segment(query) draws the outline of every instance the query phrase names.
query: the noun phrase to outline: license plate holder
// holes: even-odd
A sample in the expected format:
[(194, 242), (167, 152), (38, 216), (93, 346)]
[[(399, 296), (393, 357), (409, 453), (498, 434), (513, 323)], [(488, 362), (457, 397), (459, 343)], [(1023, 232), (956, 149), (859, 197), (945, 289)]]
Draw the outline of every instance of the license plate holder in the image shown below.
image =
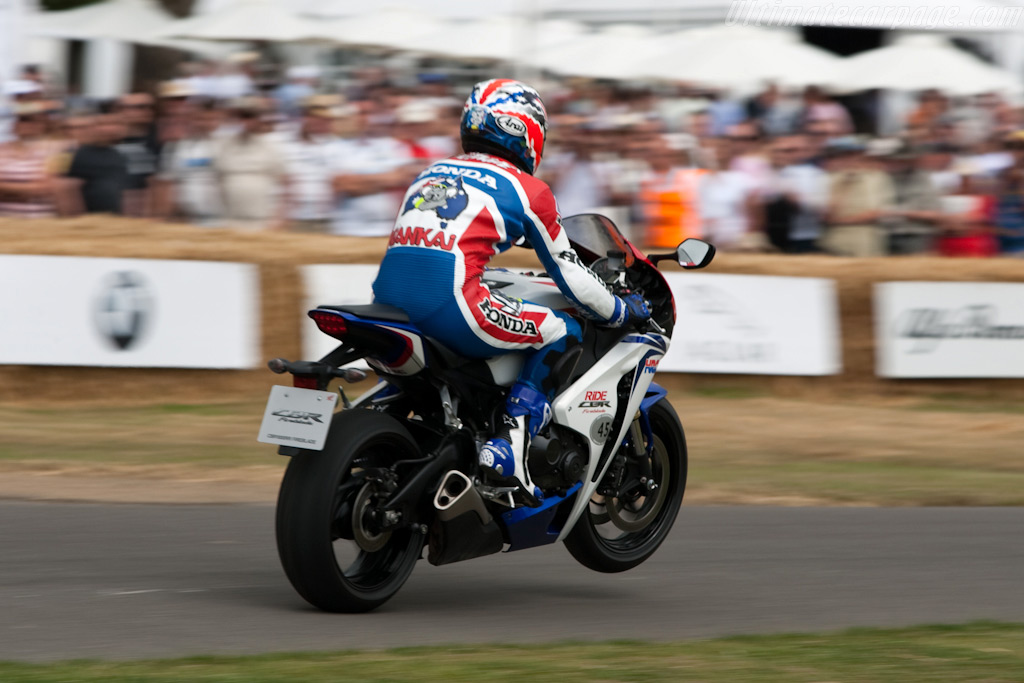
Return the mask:
[(259, 442), (319, 451), (324, 448), (332, 416), (338, 404), (338, 393), (277, 385), (272, 387), (257, 440)]

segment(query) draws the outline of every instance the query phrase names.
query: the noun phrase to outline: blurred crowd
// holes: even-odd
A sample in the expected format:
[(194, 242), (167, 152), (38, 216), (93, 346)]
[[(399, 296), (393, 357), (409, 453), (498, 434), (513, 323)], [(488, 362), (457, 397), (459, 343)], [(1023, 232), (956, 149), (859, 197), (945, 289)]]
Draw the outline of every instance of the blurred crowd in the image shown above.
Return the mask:
[[(865, 256), (931, 254), (970, 256), (1024, 255), (1024, 113), (993, 94), (955, 100), (935, 91), (921, 92), (898, 137), (858, 136), (848, 107), (819, 88), (786, 94), (770, 84), (753, 96), (738, 98), (687, 89), (572, 81), (539, 84), (550, 114), (549, 137), (539, 175), (553, 187), (563, 215), (594, 211), (608, 214), (636, 243), (670, 248), (686, 237), (704, 237), (725, 250)], [(314, 67), (291, 68), (282, 82), (267, 84), (252, 77), (242, 63), (228, 71), (193, 69), (151, 93), (133, 92), (103, 103), (59, 96), (32, 67), (4, 87), (13, 104), (9, 126), (0, 125), (0, 216), (39, 218), (107, 213), (251, 230), (285, 230), (359, 236), (389, 235), (405, 188), (429, 162), (459, 152), (458, 123), (468, 85), (434, 72), (397, 80), (380, 68), (367, 68), (353, 74), (343, 87), (328, 83)]]

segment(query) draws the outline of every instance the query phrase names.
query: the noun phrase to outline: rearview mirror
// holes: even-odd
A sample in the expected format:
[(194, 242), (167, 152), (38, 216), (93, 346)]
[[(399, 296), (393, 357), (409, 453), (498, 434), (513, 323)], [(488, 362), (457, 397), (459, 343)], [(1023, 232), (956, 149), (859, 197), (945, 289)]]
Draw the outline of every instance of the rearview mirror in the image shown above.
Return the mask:
[(685, 269), (698, 269), (703, 268), (710, 264), (715, 256), (716, 250), (714, 246), (702, 240), (693, 238), (690, 238), (683, 241), (677, 248), (676, 254), (679, 265)]

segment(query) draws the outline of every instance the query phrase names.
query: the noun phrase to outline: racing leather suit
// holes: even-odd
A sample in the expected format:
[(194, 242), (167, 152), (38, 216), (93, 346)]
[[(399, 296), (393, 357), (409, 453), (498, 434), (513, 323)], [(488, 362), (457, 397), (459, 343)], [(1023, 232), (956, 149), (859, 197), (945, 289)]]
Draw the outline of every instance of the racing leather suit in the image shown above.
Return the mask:
[(531, 484), (524, 457), (530, 441), (551, 418), (550, 402), (558, 388), (549, 376), (557, 355), (583, 340), (580, 324), (569, 314), (493, 292), (480, 280), (490, 259), (525, 237), (537, 253), (541, 263), (580, 315), (612, 325), (622, 325), (632, 310), (580, 261), (562, 228), (553, 194), (546, 184), (498, 157), (474, 152), (439, 161), (423, 171), (408, 190), (374, 285), (375, 301), (402, 308), (423, 332), (467, 357), (486, 358), (513, 351), (525, 352), (526, 358), (516, 384), (510, 389), (504, 418), (496, 426), (497, 434), (480, 449), (480, 463), (484, 471), (507, 481), (514, 478), (520, 502), (537, 506), (544, 493)]
[[(597, 276), (580, 262), (561, 226), (554, 196), (546, 184), (498, 157), (484, 154), (466, 154), (439, 161), (423, 171), (408, 190), (373, 288), (376, 301), (404, 309), (422, 331), (467, 357), (485, 358), (511, 351), (543, 350), (571, 336), (580, 341), (580, 328), (572, 316), (530, 303), (510, 299), (480, 282), (486, 266), (493, 256), (509, 249), (524, 236), (534, 248), (548, 273), (581, 315), (613, 325), (621, 324), (627, 314), (625, 303), (609, 291)], [(520, 379), (545, 395), (551, 393), (543, 384), (545, 367), (529, 358)]]

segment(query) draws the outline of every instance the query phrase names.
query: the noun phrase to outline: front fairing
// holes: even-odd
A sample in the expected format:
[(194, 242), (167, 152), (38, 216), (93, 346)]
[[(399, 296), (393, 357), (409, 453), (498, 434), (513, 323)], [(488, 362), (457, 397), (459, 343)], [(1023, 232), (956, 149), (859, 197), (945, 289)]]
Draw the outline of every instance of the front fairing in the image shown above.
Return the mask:
[(598, 260), (614, 253), (621, 254), (627, 274), (626, 280), (631, 289), (642, 294), (652, 304), (652, 318), (671, 336), (676, 317), (674, 299), (667, 281), (660, 271), (644, 254), (625, 238), (609, 218), (596, 214), (583, 214), (564, 218), (562, 224), (572, 246), (581, 259), (588, 267)]

